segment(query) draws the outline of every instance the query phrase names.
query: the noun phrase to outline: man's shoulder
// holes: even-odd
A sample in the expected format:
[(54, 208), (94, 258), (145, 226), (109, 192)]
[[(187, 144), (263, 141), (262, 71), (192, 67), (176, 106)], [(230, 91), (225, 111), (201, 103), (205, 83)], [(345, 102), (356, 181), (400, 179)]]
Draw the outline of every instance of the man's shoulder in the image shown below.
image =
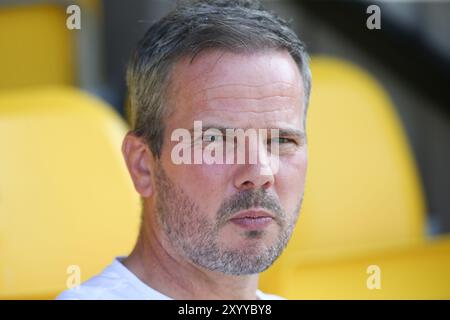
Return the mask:
[(123, 296), (123, 292), (129, 294), (130, 290), (129, 285), (125, 279), (115, 272), (113, 263), (106, 268), (99, 274), (91, 278), (80, 285), (62, 292), (56, 299), (59, 300), (91, 300), (114, 299), (127, 299)]
[(280, 296), (272, 294), (268, 294), (261, 291), (262, 290), (257, 290), (257, 297), (261, 300), (285, 300), (287, 299)]
[(61, 293), (56, 299), (59, 300), (145, 300), (149, 299), (162, 300), (166, 300), (170, 298), (155, 290), (149, 287), (142, 282), (120, 262), (124, 257), (118, 257), (99, 274), (93, 277), (75, 288), (69, 289)]
[(56, 300), (119, 300), (124, 298), (114, 294), (113, 292), (107, 288), (94, 287), (83, 284), (82, 285), (66, 290), (57, 296)]

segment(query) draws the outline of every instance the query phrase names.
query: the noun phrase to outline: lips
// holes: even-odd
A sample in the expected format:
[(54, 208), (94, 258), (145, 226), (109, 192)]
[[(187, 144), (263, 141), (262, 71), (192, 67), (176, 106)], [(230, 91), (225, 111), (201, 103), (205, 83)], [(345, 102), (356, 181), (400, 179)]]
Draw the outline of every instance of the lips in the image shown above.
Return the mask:
[(256, 230), (263, 229), (270, 225), (274, 219), (272, 215), (266, 211), (262, 210), (248, 210), (235, 215), (229, 220), (236, 225), (242, 228), (249, 230)]

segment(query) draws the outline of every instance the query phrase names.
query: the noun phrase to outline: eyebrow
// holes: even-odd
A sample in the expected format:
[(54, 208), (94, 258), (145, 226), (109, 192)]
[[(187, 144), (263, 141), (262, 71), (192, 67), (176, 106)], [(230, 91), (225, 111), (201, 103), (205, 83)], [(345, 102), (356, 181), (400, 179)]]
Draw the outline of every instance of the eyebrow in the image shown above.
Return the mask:
[[(263, 129), (269, 130), (274, 129), (278, 129), (280, 138), (281, 136), (285, 136), (292, 137), (299, 139), (300, 141), (304, 141), (305, 137), (305, 133), (303, 130), (295, 128), (285, 127), (283, 128), (260, 128)], [(210, 129), (215, 129), (220, 131), (224, 135), (226, 135), (226, 130), (234, 130), (241, 129), (245, 131), (248, 129), (252, 129), (259, 130), (256, 128), (241, 128), (225, 127), (221, 125), (202, 125), (202, 132), (204, 132)], [(189, 131), (192, 135), (194, 132), (194, 128), (189, 129)]]

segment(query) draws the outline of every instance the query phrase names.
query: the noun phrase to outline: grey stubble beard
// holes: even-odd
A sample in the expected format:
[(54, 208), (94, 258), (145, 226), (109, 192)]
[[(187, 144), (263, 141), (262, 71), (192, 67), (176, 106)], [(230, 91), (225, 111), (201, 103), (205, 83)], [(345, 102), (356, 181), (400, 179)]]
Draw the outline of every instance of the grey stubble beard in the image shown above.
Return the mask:
[[(159, 162), (155, 171), (155, 181), (158, 187), (155, 199), (157, 219), (165, 235), (174, 249), (182, 256), (194, 264), (208, 270), (219, 272), (229, 275), (246, 275), (259, 273), (270, 267), (283, 251), (289, 241), (298, 218), (303, 196), (301, 196), (292, 215), (288, 216), (281, 207), (277, 198), (262, 189), (242, 191), (224, 201), (217, 212), (215, 223), (210, 221), (207, 215), (202, 213), (198, 205), (179, 187), (174, 184), (164, 171), (162, 166)], [(258, 206), (274, 213), (279, 230), (276, 241), (272, 245), (263, 247), (225, 248), (221, 248), (218, 238), (220, 230), (232, 215), (238, 211)], [(249, 239), (256, 240), (265, 236), (265, 230), (256, 230), (254, 231), (244, 231), (241, 235)]]

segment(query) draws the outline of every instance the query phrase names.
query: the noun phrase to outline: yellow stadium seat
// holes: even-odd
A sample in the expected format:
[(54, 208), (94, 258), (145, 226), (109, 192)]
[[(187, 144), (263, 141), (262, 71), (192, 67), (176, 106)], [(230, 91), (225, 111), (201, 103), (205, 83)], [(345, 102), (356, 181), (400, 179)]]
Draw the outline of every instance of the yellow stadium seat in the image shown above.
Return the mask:
[[(384, 90), (367, 72), (347, 62), (334, 58), (319, 56), (312, 59), (313, 87), (308, 115), (307, 126), (309, 150), (309, 164), (303, 209), (291, 242), (276, 264), (261, 276), (261, 286), (264, 290), (296, 299), (305, 298), (315, 299), (372, 298), (450, 297), (450, 281), (440, 283), (439, 278), (450, 279), (450, 241), (446, 239), (428, 243), (425, 236), (425, 205), (418, 174), (407, 139), (392, 104)], [(369, 290), (366, 285), (367, 269), (371, 265), (378, 265), (381, 271), (382, 289)], [(427, 263), (421, 259), (430, 259)], [(446, 270), (440, 266), (449, 266)]]
[(138, 233), (140, 203), (127, 172), (120, 150), (122, 140), (127, 128), (123, 120), (102, 102), (76, 89), (60, 87), (37, 89), (23, 89), (0, 94), (0, 298), (53, 298), (65, 288), (72, 271), (69, 267), (73, 265), (80, 267), (82, 281), (101, 271), (115, 256), (129, 254)]
[[(438, 239), (429, 241), (419, 245), (395, 247), (378, 251), (371, 251), (350, 257), (318, 261), (296, 258), (287, 261), (290, 265), (279, 279), (280, 292), (292, 299), (450, 299), (450, 237), (446, 236)], [(370, 270), (371, 266), (377, 266), (379, 270), (380, 289), (373, 289), (366, 284), (374, 274)]]
[(77, 30), (72, 31), (66, 28), (66, 5), (54, 3), (52, 4), (22, 4), (8, 5), (4, 4), (0, 6), (0, 89), (9, 89), (27, 86), (44, 85), (70, 85), (76, 83), (76, 43)]

